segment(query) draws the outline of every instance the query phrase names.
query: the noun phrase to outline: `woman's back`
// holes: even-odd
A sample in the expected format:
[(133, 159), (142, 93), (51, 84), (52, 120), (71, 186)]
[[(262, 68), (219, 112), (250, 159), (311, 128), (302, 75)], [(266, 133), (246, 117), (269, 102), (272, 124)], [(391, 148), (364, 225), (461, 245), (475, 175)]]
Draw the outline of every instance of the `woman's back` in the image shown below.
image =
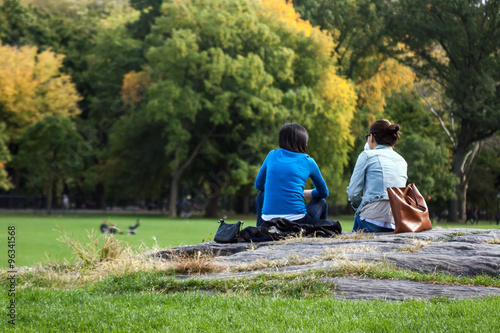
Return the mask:
[(266, 195), (263, 208), (263, 214), (306, 214), (303, 193), (305, 183), (310, 176), (316, 188), (314, 196), (323, 198), (328, 196), (328, 190), (315, 161), (307, 154), (292, 152), (285, 149), (275, 149), (269, 153), (255, 181), (255, 187), (261, 191), (265, 191)]
[(374, 195), (387, 195), (387, 187), (394, 187), (392, 186), (402, 187), (406, 186), (407, 176), (407, 164), (403, 157), (393, 150), (392, 147), (380, 145), (374, 149), (366, 151), (367, 158), (366, 181), (364, 190), (365, 194)]

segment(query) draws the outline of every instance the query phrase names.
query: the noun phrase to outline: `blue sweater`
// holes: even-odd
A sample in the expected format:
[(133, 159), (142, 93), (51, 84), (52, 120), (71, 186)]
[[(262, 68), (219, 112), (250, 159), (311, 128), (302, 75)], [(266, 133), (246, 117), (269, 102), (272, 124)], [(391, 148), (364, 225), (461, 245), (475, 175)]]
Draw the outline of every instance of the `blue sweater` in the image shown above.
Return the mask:
[(293, 152), (285, 149), (275, 149), (270, 152), (266, 158), (259, 172), (255, 181), (255, 187), (257, 190), (264, 191), (264, 202), (262, 210), (262, 214), (276, 215), (299, 214), (307, 214), (303, 194), (305, 183), (310, 176), (316, 188), (312, 192), (312, 196), (316, 198), (327, 198), (329, 193), (327, 186), (316, 163), (313, 158), (306, 154)]

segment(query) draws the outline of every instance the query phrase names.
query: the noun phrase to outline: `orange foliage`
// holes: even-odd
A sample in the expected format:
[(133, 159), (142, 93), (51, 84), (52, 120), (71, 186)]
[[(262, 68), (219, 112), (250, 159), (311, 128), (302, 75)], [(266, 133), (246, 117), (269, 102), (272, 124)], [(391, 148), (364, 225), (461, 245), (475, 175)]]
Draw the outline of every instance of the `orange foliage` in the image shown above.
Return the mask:
[(122, 88), (121, 93), (121, 97), (125, 104), (133, 106), (141, 101), (145, 92), (148, 88), (150, 84), (150, 79), (148, 74), (144, 71), (138, 72), (132, 71), (124, 75)]

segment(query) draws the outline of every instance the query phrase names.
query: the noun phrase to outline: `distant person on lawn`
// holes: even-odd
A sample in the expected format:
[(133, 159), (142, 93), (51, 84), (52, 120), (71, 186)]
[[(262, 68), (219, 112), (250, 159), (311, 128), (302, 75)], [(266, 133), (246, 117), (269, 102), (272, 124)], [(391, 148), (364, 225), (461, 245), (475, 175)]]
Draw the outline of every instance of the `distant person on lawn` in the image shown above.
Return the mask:
[(105, 219), (100, 226), (100, 229), (101, 233), (106, 234), (110, 233), (109, 232), (109, 225), (107, 221)]
[[(329, 193), (327, 186), (315, 161), (307, 153), (308, 133), (304, 127), (295, 123), (287, 123), (281, 128), (278, 139), (280, 148), (272, 150), (265, 159), (255, 180), (255, 188), (260, 191), (256, 198), (257, 221), (257, 228), (264, 222), (275, 218), (283, 218), (300, 224), (310, 224), (321, 219), (326, 219), (328, 206), (325, 199)], [(305, 190), (305, 184), (310, 177), (316, 189)], [(312, 198), (306, 207), (304, 197)]]

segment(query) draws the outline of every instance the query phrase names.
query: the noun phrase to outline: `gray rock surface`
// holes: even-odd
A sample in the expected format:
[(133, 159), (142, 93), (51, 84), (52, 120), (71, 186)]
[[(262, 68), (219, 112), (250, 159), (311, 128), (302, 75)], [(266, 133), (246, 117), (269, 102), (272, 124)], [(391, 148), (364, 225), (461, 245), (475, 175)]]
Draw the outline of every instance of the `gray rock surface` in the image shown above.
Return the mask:
[[(272, 273), (301, 272), (320, 269), (328, 270), (339, 266), (339, 262), (346, 261), (355, 264), (375, 262), (389, 262), (397, 267), (422, 272), (442, 272), (456, 276), (468, 276), (487, 275), (500, 279), (500, 230), (470, 229), (434, 229), (419, 233), (387, 234), (388, 233), (365, 234), (362, 239), (354, 239), (354, 234), (344, 234), (338, 237), (325, 239), (300, 238), (274, 242), (221, 244), (210, 242), (192, 246), (179, 247), (160, 252), (156, 255), (168, 260), (171, 256), (181, 253), (191, 254), (199, 252), (213, 254), (215, 263), (227, 268), (221, 273), (196, 276), (198, 278), (227, 278)], [(500, 288), (442, 285), (395, 279), (363, 279), (354, 277), (328, 278), (337, 285), (335, 296), (339, 298), (402, 300), (408, 298), (421, 298), (426, 299), (434, 297), (467, 298), (481, 297), (487, 295), (500, 295)]]

